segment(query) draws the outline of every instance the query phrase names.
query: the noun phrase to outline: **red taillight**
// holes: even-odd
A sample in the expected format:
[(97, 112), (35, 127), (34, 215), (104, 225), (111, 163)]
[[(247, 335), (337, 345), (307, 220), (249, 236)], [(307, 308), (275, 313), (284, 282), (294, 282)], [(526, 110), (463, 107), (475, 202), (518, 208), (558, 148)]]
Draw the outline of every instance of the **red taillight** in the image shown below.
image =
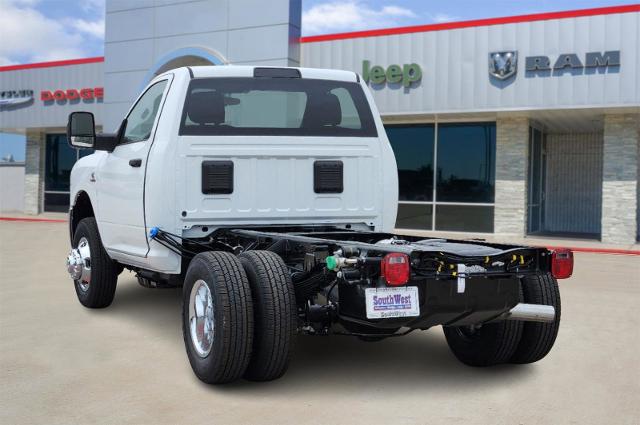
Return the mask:
[(383, 258), (381, 264), (381, 274), (389, 286), (400, 286), (405, 284), (409, 281), (410, 275), (410, 267), (408, 255), (400, 253), (390, 253)]
[(557, 279), (565, 279), (571, 277), (573, 270), (573, 254), (571, 250), (567, 249), (559, 249), (552, 252), (551, 261), (551, 269), (553, 277)]

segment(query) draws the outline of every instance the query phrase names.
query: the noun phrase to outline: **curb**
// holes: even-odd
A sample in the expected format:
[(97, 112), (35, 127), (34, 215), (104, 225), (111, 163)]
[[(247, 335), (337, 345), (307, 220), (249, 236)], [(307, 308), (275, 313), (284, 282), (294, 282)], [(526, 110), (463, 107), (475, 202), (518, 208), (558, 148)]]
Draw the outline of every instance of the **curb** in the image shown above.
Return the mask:
[(563, 249), (569, 249), (574, 252), (593, 253), (602, 254), (625, 255), (629, 255), (640, 256), (640, 250), (632, 250), (609, 248), (599, 248), (577, 247), (571, 247), (549, 246), (545, 247), (550, 250)]
[(68, 220), (56, 219), (39, 218), (17, 217), (0, 217), (0, 221), (24, 222), (34, 222), (57, 223), (66, 223), (67, 221)]

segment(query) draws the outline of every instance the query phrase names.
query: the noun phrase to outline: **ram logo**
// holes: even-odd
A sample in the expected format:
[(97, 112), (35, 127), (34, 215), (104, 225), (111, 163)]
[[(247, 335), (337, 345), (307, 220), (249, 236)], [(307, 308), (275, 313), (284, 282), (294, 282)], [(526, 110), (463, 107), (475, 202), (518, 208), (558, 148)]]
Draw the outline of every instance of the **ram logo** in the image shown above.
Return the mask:
[(489, 74), (494, 77), (500, 80), (504, 80), (516, 74), (517, 70), (517, 51), (505, 51), (501, 52), (493, 52), (489, 54)]

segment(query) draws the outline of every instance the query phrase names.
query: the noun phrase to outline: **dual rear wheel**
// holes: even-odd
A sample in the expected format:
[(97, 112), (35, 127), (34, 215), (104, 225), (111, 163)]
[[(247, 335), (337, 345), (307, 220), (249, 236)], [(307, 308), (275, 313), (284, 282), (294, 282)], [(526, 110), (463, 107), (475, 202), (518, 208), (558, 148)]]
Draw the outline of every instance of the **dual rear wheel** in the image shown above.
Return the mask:
[(510, 321), (504, 321), (477, 327), (470, 326), (444, 327), (444, 331), (447, 342), (454, 355), (462, 362), (471, 366), (489, 366), (504, 363), (516, 363), (521, 364), (532, 363), (542, 359), (547, 355), (553, 346), (558, 332), (561, 313), (561, 307), (559, 291), (557, 282), (549, 273), (528, 277), (521, 280), (521, 297), (523, 303), (550, 305), (555, 308), (556, 316), (554, 322), (546, 323)]
[(250, 251), (237, 256), (223, 252), (207, 252), (196, 255), (189, 265), (183, 288), (183, 335), (188, 358), (197, 377), (207, 383), (217, 384), (230, 382), (243, 377), (250, 380), (263, 381), (275, 379), (283, 375), (288, 366), (293, 348), (297, 326), (297, 316), (294, 291), (289, 272), (283, 261), (277, 254), (266, 251)]

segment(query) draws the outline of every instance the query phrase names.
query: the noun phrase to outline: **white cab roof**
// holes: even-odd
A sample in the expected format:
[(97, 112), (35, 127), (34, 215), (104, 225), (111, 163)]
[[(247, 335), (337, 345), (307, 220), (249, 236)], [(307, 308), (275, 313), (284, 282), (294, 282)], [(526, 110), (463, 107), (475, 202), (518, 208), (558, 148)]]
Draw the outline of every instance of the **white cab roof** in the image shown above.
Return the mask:
[[(254, 68), (288, 68), (285, 67), (239, 66), (231, 65), (223, 66), (196, 66), (190, 67), (195, 78), (218, 77), (253, 77)], [(288, 67), (291, 69), (296, 69), (300, 71), (302, 78), (319, 79), (356, 82), (358, 78), (356, 73), (349, 71), (313, 68), (304, 68)]]

